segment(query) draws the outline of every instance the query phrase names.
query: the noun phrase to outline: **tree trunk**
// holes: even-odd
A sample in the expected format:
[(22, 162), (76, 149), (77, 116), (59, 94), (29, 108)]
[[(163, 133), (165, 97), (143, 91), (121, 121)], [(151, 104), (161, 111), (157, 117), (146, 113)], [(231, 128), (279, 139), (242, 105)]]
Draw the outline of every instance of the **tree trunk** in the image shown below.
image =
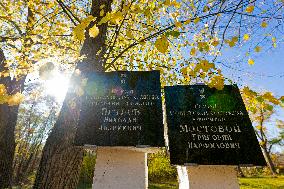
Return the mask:
[(264, 156), (265, 159), (272, 175), (275, 176), (277, 174), (276, 171), (274, 164), (269, 153), (268, 152), (267, 148), (266, 147), (262, 147), (263, 152)]
[[(80, 102), (79, 98), (75, 93), (73, 89), (80, 86), (80, 78), (74, 74), (71, 79), (72, 87), (70, 87), (67, 94), (57, 121), (55, 124), (53, 129), (46, 142), (34, 185), (33, 189), (72, 189), (76, 188), (79, 180), (80, 170), (83, 158), (83, 148), (74, 146), (73, 144), (80, 112)], [(97, 71), (103, 71), (103, 55), (105, 52), (105, 43), (107, 28), (107, 24), (98, 25), (100, 34), (95, 38), (91, 38), (88, 33), (88, 29), (92, 27), (95, 23), (91, 23), (86, 32), (85, 36), (86, 38), (82, 47), (81, 54), (86, 56), (86, 59), (79, 63), (77, 67), (81, 72), (81, 76), (88, 72)], [(111, 5), (112, 1), (108, 0), (92, 0), (92, 9), (91, 14), (99, 20), (101, 19), (99, 7), (104, 4), (105, 6), (105, 12), (111, 11)]]
[(14, 133), (16, 122), (18, 110), (18, 107), (13, 106), (11, 107), (7, 105), (0, 105), (0, 188), (6, 188), (11, 186), (12, 182), (12, 175), (13, 171), (12, 169), (14, 154), (15, 146)]
[[(15, 147), (15, 137), (14, 133), (17, 121), (18, 110), (19, 106), (18, 105), (14, 106), (9, 106), (6, 104), (0, 104), (0, 189), (4, 188), (11, 187), (12, 183), (13, 166), (13, 162)], [(21, 80), (16, 81), (16, 79), (11, 80), (10, 76), (5, 78), (0, 77), (0, 84), (5, 84), (8, 94), (12, 95), (23, 90), (24, 82), (25, 78), (19, 79)], [(4, 66), (5, 58), (3, 51), (0, 48), (0, 72), (6, 70)]]

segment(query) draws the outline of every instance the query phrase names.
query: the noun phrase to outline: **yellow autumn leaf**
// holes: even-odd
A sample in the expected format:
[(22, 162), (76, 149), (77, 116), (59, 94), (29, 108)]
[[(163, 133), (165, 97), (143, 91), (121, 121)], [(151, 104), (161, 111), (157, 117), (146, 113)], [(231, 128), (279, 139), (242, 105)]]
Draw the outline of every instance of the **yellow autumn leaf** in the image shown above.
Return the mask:
[(248, 64), (250, 65), (254, 65), (254, 63), (255, 63), (253, 59), (248, 59)]
[(248, 34), (244, 34), (243, 38), (245, 42), (246, 41), (250, 39), (250, 35)]
[(98, 22), (98, 26), (99, 25), (106, 23), (110, 20), (111, 15), (108, 11), (105, 16)]
[(208, 6), (204, 6), (203, 8), (203, 12), (208, 12), (210, 10)]
[(268, 23), (264, 21), (261, 23), (261, 27), (266, 28), (268, 24), (266, 24)]
[(113, 13), (111, 14), (110, 21), (114, 24), (119, 24), (122, 19), (123, 21), (123, 16), (122, 12), (118, 11), (119, 12)]
[(272, 103), (276, 104), (276, 105), (280, 103), (277, 98), (275, 98), (271, 92), (267, 92), (263, 94), (262, 97)]
[(139, 41), (139, 44), (143, 46), (144, 45), (147, 43), (144, 41)]
[(181, 28), (182, 27), (182, 23), (180, 22), (176, 22), (175, 25), (176, 27)]
[(8, 95), (0, 95), (0, 104), (5, 104), (7, 101)]
[(184, 24), (186, 25), (190, 23), (191, 21), (191, 19), (189, 19), (185, 21)]
[(87, 28), (91, 21), (95, 20), (96, 19), (92, 16), (88, 16), (88, 17), (82, 20), (81, 23), (76, 26), (73, 31), (73, 36), (80, 41), (83, 41), (85, 38), (85, 29)]
[(172, 0), (166, 0), (164, 3), (164, 5), (169, 6), (173, 6), (177, 8), (180, 8), (181, 4), (180, 6), (180, 2), (179, 4), (176, 0), (170, 1)]
[(232, 41), (234, 42), (238, 42), (238, 36), (234, 36), (233, 38), (232, 36)]
[(24, 99), (24, 95), (20, 94), (22, 93), (17, 92), (17, 93), (11, 96), (7, 99), (7, 102), (9, 106), (19, 105)]
[(276, 38), (274, 37), (272, 37), (272, 42), (275, 43), (276, 42)]
[(167, 49), (168, 50), (169, 43), (166, 37), (167, 36), (162, 35), (164, 36), (162, 36), (155, 41), (155, 46), (159, 52), (164, 53), (162, 54), (166, 53)]
[(257, 131), (258, 130), (262, 130), (262, 126), (261, 125), (257, 125), (259, 126), (256, 126)]
[(164, 5), (169, 6), (171, 5), (171, 1), (169, 0), (165, 0)]
[(196, 48), (192, 48), (190, 51), (190, 55), (193, 56), (197, 55), (196, 54)]
[(265, 141), (261, 141), (259, 142), (260, 146), (265, 146), (266, 141), (265, 143)]
[(219, 45), (219, 41), (216, 40), (212, 42), (211, 45), (213, 45), (215, 47)]
[(187, 67), (183, 67), (185, 68), (181, 68), (181, 70), (180, 70), (183, 75), (187, 75)]
[(82, 20), (81, 23), (83, 26), (84, 27), (86, 28), (91, 22), (92, 21), (96, 19), (96, 18), (91, 15), (87, 17)]
[(85, 38), (85, 34), (84, 36), (85, 32), (85, 28), (82, 24), (78, 24), (74, 29), (73, 32), (73, 36), (80, 41), (83, 41)]
[(0, 95), (5, 95), (7, 93), (6, 88), (4, 84), (0, 84)]
[(200, 51), (204, 51), (208, 52), (210, 49), (210, 48), (207, 42), (199, 42), (198, 41), (197, 46)]
[(277, 47), (276, 43), (273, 43), (273, 47), (276, 48)]
[(101, 18), (104, 14), (104, 10), (103, 8), (100, 12), (100, 13)]
[(181, 4), (182, 3), (179, 3), (175, 0), (173, 1), (172, 1), (171, 5), (177, 8), (180, 8)]
[(144, 10), (144, 14), (146, 17), (150, 17), (151, 15), (151, 13), (150, 8), (148, 8)]
[(254, 10), (254, 6), (252, 5), (246, 7), (246, 12), (248, 13), (252, 13)]
[(261, 51), (261, 47), (260, 46), (256, 46), (254, 50), (256, 51), (254, 52), (260, 52)]
[(207, 85), (211, 88), (213, 88), (213, 87), (217, 89), (218, 90), (222, 90), (224, 87), (224, 79), (222, 75), (217, 75), (219, 76), (213, 76), (210, 81)]
[(207, 72), (211, 69), (216, 67), (215, 66), (214, 63), (209, 63), (209, 61), (204, 59), (203, 60), (199, 60), (201, 61), (196, 65), (194, 69), (196, 71), (194, 72), (199, 72), (201, 69), (203, 72)]
[(94, 37), (98, 36), (99, 32), (99, 28), (95, 25), (93, 27), (89, 29), (89, 33), (90, 37), (96, 38)]
[(229, 41), (229, 43), (228, 43), (230, 47), (234, 47), (235, 46), (235, 42), (233, 41)]
[(197, 24), (200, 20), (200, 18), (198, 17), (193, 20), (194, 24)]
[(133, 36), (131, 31), (129, 30), (126, 31), (126, 36), (130, 38), (134, 38), (134, 36)]
[(10, 76), (10, 73), (8, 72), (0, 72), (0, 77), (5, 77), (3, 78), (8, 77)]
[(189, 75), (184, 75), (185, 81), (189, 82), (191, 79)]
[(256, 98), (254, 97), (258, 94), (249, 88), (250, 87), (245, 86), (242, 91), (244, 95), (245, 95), (251, 98)]

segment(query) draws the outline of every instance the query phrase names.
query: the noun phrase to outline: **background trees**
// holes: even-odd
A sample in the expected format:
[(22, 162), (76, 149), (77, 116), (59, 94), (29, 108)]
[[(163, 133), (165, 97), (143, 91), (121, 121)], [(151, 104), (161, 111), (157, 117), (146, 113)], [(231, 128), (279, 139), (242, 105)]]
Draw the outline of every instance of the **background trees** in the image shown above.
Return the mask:
[[(32, 72), (39, 62), (47, 57), (50, 58), (58, 53), (68, 55), (67, 51), (56, 38), (56, 36), (63, 32), (60, 27), (54, 27), (54, 24), (58, 23), (61, 17), (57, 17), (58, 14), (54, 8), (55, 17), (51, 17), (48, 22), (46, 16), (50, 16), (49, 12), (54, 2), (45, 3), (44, 1), (11, 1), (5, 0), (0, 2), (0, 10), (1, 30), (0, 34), (1, 48), (1, 76), (0, 80), (1, 86), (1, 106), (0, 104), (1, 112), (0, 131), (1, 135), (0, 140), (1, 147), (0, 148), (0, 188), (8, 187), (12, 182), (12, 167), (15, 148), (15, 140), (14, 133), (17, 119), (18, 109), (18, 104), (22, 101), (23, 97), (20, 93), (23, 91), (25, 79), (27, 74)], [(75, 53), (73, 52), (69, 57), (74, 57)], [(61, 42), (65, 40), (63, 36)], [(60, 60), (60, 55), (56, 60)], [(41, 20), (37, 20), (40, 16)], [(50, 38), (50, 36), (54, 36), (54, 38)], [(56, 31), (56, 35), (53, 32)]]
[[(279, 98), (274, 97), (271, 92), (266, 92), (262, 94), (255, 92), (247, 87), (243, 88), (243, 96), (255, 128), (255, 132), (258, 139), (263, 152), (264, 156), (272, 174), (276, 174), (275, 167), (271, 157), (271, 150), (272, 146), (276, 144), (280, 144), (283, 142), (283, 138), (281, 134), (274, 138), (268, 136), (267, 132), (269, 125), (267, 124), (270, 120), (275, 111), (276, 106), (283, 106), (283, 96)], [(278, 124), (272, 125), (272, 126), (280, 128), (282, 127), (282, 121), (278, 119)]]
[(37, 82), (28, 84), (24, 92), (26, 96), (30, 96), (30, 98), (25, 100), (25, 104), (19, 107), (18, 119), (15, 134), (15, 144), (16, 142), (15, 155), (13, 165), (13, 184), (15, 185), (24, 187), (25, 185), (29, 185), (34, 179), (34, 174), (38, 167), (40, 161), (42, 150), (44, 146), (46, 139), (50, 132), (56, 120), (58, 112), (58, 104), (55, 99), (48, 96), (39, 94), (40, 88), (44, 87), (40, 83)]

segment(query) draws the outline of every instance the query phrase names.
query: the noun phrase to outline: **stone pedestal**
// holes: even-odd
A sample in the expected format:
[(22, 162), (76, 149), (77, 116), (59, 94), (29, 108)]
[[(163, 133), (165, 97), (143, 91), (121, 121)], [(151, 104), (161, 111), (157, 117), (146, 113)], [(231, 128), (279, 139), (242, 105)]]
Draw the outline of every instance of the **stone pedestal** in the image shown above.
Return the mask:
[[(177, 167), (178, 171), (179, 179), (179, 189), (240, 189), (237, 176), (237, 171), (235, 166), (230, 166), (208, 165), (200, 165), (198, 166), (179, 166)], [(187, 171), (184, 170), (186, 169)]]
[(95, 168), (93, 184), (92, 188), (95, 189), (144, 189), (148, 188), (148, 176), (147, 157), (147, 153), (152, 151), (144, 148), (138, 148), (116, 147), (98, 147), (96, 164)]
[(189, 189), (189, 180), (187, 171), (187, 167), (183, 166), (177, 166), (178, 180), (179, 185), (179, 189)]

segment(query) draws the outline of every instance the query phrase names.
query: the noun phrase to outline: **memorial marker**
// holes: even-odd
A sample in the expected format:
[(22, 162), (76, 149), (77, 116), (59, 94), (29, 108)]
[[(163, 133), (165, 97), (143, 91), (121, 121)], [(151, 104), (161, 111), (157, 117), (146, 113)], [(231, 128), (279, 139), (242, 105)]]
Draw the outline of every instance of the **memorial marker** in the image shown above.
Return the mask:
[(84, 90), (84, 94), (82, 98), (82, 105), (78, 127), (75, 142), (76, 145), (117, 146), (144, 146), (159, 147), (164, 146), (163, 125), (160, 79), (160, 75), (159, 71), (141, 71), (137, 72), (123, 71), (115, 72), (94, 72), (86, 76), (88, 80)]
[(84, 146), (86, 148), (97, 149), (97, 157), (92, 188), (109, 189), (109, 188), (124, 189), (145, 189), (148, 185), (148, 180), (147, 153), (153, 153), (157, 151), (156, 147), (160, 147), (164, 146), (163, 116), (162, 109), (161, 92), (160, 75), (159, 71), (152, 71), (148, 72), (144, 71), (135, 72), (125, 71), (118, 71), (116, 72), (94, 72), (86, 75), (87, 80), (83, 95), (81, 98), (81, 107), (79, 123), (75, 138), (75, 145)]
[(208, 165), (240, 165), (238, 164), (266, 166), (266, 164), (247, 112), (238, 88), (236, 86), (226, 85), (223, 90), (218, 90), (214, 88), (210, 88), (205, 85), (192, 85), (188, 86), (179, 86), (165, 87), (166, 110), (169, 139), (169, 144), (171, 163), (178, 165), (189, 165), (193, 164)]

